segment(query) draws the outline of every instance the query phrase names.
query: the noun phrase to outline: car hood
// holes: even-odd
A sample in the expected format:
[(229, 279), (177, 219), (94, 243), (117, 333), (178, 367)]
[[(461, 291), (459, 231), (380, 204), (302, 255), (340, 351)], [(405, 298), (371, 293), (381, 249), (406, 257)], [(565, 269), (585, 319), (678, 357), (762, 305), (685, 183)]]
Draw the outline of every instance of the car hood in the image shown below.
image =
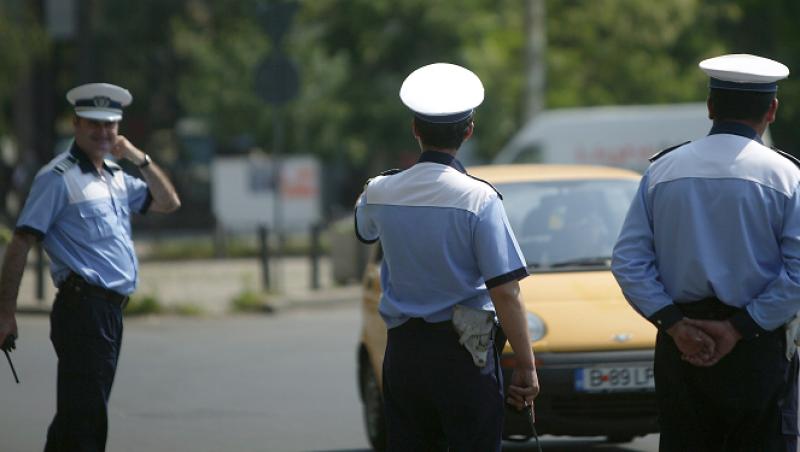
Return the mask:
[(548, 352), (584, 352), (652, 348), (655, 342), (656, 329), (627, 303), (610, 271), (574, 271), (576, 272), (535, 273), (521, 281), (521, 295), (527, 309), (540, 317), (546, 326), (546, 335), (534, 344), (535, 351)]

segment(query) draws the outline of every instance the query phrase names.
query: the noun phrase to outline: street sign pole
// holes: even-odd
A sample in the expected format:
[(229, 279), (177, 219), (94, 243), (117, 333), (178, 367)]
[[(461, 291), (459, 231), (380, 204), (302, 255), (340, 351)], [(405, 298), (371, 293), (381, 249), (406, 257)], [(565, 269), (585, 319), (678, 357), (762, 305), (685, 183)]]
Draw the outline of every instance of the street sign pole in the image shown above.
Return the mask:
[[(265, 103), (273, 106), (272, 132), (273, 136), (272, 151), (274, 189), (273, 208), (273, 229), (277, 237), (279, 254), (283, 257), (286, 239), (283, 221), (282, 178), (282, 157), (285, 145), (284, 105), (297, 96), (299, 88), (299, 76), (295, 64), (285, 55), (282, 44), (284, 36), (290, 27), (292, 18), (300, 5), (295, 1), (282, 1), (274, 3), (260, 3), (258, 12), (265, 32), (270, 36), (273, 44), (272, 52), (261, 61), (257, 68), (255, 76), (255, 91)], [(279, 288), (283, 283), (283, 266), (279, 264), (275, 270), (279, 273), (273, 281)]]

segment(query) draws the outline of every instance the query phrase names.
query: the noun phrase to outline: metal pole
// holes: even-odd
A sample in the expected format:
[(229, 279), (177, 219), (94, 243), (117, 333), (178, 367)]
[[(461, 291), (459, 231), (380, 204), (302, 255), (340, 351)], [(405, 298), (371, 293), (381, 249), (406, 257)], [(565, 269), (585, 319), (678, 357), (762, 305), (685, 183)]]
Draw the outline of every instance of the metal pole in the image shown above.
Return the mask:
[(322, 225), (318, 223), (311, 226), (310, 260), (311, 258), (311, 289), (316, 290), (320, 289), (319, 272), (319, 261), (321, 252), (320, 247), (320, 237)]
[(546, 63), (545, 59), (546, 49), (546, 13), (544, 0), (525, 0), (525, 24), (527, 39), (525, 48), (526, 54), (525, 60), (527, 77), (525, 83), (525, 120), (529, 121), (542, 111), (545, 105)]
[(273, 145), (274, 175), (275, 192), (274, 215), (274, 228), (281, 236), (283, 233), (283, 216), (282, 193), (282, 157), (284, 142), (284, 136), (283, 115), (282, 108), (278, 106), (274, 109), (275, 115), (273, 123)]
[(269, 230), (266, 226), (260, 226), (258, 229), (260, 256), (261, 269), (262, 271), (262, 286), (265, 291), (269, 290), (270, 286), (270, 274), (269, 261), (270, 259), (268, 242)]
[(275, 116), (273, 123), (273, 150), (272, 150), (274, 165), (274, 186), (273, 223), (272, 227), (278, 238), (278, 248), (277, 253), (280, 257), (277, 262), (276, 271), (276, 285), (278, 289), (285, 287), (283, 267), (283, 260), (285, 253), (285, 235), (283, 223), (282, 182), (282, 156), (284, 141), (283, 110), (281, 106), (275, 106), (274, 111)]
[(218, 259), (227, 257), (227, 235), (223, 224), (217, 219), (215, 219), (216, 222), (214, 228), (213, 237), (213, 241), (214, 257)]

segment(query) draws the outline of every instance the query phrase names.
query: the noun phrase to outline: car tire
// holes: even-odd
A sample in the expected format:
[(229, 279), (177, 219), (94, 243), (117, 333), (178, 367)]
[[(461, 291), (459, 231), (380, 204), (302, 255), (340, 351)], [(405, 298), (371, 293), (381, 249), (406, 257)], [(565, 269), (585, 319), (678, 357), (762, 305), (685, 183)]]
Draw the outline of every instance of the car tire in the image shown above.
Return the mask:
[(374, 451), (381, 452), (386, 450), (386, 424), (383, 406), (382, 394), (375, 374), (370, 363), (367, 361), (361, 363), (362, 373), (362, 381), (363, 412), (365, 427), (370, 444)]
[(619, 444), (628, 443), (634, 440), (634, 435), (618, 434), (616, 435), (609, 435), (606, 439), (607, 443), (615, 444)]

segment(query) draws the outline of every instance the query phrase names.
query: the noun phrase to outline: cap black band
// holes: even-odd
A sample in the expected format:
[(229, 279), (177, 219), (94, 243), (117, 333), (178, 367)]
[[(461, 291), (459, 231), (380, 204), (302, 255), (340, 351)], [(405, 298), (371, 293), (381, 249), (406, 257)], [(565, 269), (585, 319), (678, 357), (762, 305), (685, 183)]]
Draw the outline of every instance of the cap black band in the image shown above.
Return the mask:
[(415, 112), (415, 116), (421, 120), (427, 122), (437, 124), (446, 124), (457, 123), (465, 120), (470, 117), (473, 113), (475, 109), (447, 115), (428, 115)]
[(114, 101), (109, 98), (105, 97), (97, 97), (89, 99), (81, 99), (75, 101), (75, 107), (87, 107), (96, 108), (113, 109), (122, 110), (122, 104), (118, 102)]
[(776, 92), (778, 88), (777, 82), (763, 83), (743, 83), (727, 81), (711, 77), (709, 83), (709, 88), (714, 89), (734, 90), (739, 91), (770, 92)]

